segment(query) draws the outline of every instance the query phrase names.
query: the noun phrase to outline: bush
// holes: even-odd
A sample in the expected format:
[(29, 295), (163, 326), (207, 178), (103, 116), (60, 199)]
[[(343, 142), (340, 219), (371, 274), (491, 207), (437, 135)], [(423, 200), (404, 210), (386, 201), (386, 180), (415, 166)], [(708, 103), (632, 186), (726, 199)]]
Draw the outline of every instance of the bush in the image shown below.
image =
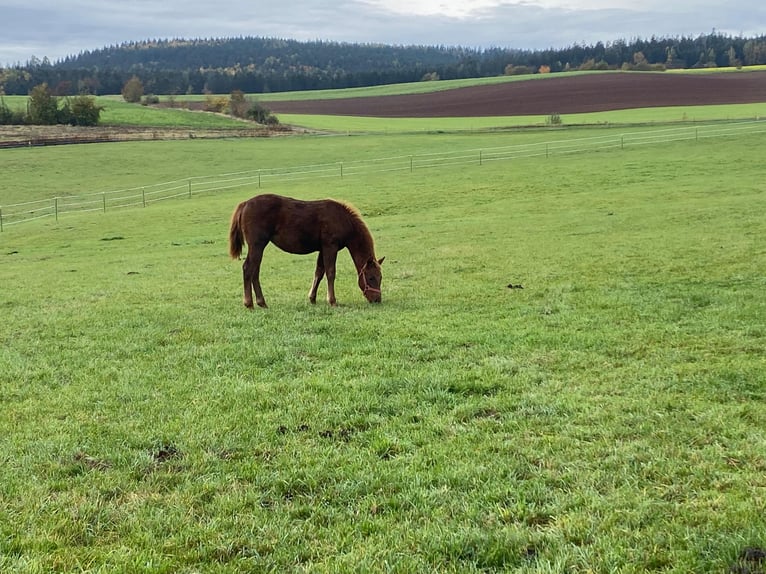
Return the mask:
[(144, 94), (144, 88), (140, 79), (134, 75), (131, 79), (127, 81), (122, 90), (122, 96), (125, 101), (131, 103), (136, 103), (140, 102), (142, 97)]
[(79, 126), (93, 126), (98, 125), (100, 118), (100, 114), (104, 107), (97, 105), (94, 97), (86, 95), (81, 95), (68, 99), (65, 105), (69, 108), (69, 119), (67, 123)]
[(27, 123), (35, 125), (54, 125), (60, 122), (60, 113), (58, 107), (58, 98), (53, 95), (46, 82), (34, 87), (30, 93), (27, 108)]
[(563, 123), (560, 114), (556, 113), (552, 113), (546, 120), (546, 124), (549, 125), (553, 125), (557, 126), (562, 124)]
[(234, 90), (230, 96), (228, 107), (231, 115), (238, 118), (242, 118), (246, 117), (251, 104), (246, 98), (244, 93), (240, 90)]
[(505, 67), (504, 71), (504, 75), (527, 75), (535, 73), (535, 68), (523, 65), (515, 66), (510, 64)]
[(279, 124), (279, 121), (277, 117), (271, 113), (271, 111), (258, 102), (251, 102), (251, 106), (247, 112), (247, 117), (258, 123), (265, 125), (274, 126)]
[(159, 103), (160, 99), (159, 97), (153, 94), (148, 94), (143, 97), (141, 103), (143, 106), (154, 105)]
[(227, 108), (229, 103), (228, 98), (224, 97), (209, 96), (206, 97), (204, 111), (210, 112), (223, 113)]

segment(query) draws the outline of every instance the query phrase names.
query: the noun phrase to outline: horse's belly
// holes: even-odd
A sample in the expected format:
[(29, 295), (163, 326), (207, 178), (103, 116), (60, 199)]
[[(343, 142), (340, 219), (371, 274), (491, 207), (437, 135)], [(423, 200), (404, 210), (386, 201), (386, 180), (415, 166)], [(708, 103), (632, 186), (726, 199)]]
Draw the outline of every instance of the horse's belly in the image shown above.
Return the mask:
[(271, 238), (271, 240), (278, 248), (289, 253), (298, 254), (307, 254), (321, 250), (320, 249), (320, 243), (315, 239), (306, 235), (299, 235), (292, 237), (285, 237), (278, 234)]

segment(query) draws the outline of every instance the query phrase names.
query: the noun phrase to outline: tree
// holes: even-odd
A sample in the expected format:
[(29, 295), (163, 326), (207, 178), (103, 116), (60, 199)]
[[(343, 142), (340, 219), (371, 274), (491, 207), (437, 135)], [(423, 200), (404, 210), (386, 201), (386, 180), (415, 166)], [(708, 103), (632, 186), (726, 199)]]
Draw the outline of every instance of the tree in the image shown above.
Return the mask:
[(669, 69), (683, 68), (685, 66), (685, 62), (680, 58), (679, 59), (677, 48), (674, 46), (669, 46), (666, 50), (667, 57), (665, 63), (666, 68)]
[(633, 69), (640, 71), (645, 71), (650, 69), (650, 65), (642, 51), (639, 51), (633, 54)]
[(34, 87), (30, 93), (28, 104), (27, 120), (30, 124), (39, 125), (53, 125), (57, 124), (59, 119), (58, 100), (52, 93), (46, 82)]
[(247, 100), (244, 93), (240, 90), (235, 90), (231, 92), (229, 103), (229, 110), (231, 115), (235, 117), (242, 118), (246, 117), (248, 109), (250, 108), (250, 104)]
[(144, 94), (144, 86), (140, 79), (134, 75), (124, 85), (121, 93), (124, 100), (130, 103), (136, 103), (140, 102), (142, 97)]
[(737, 55), (735, 48), (732, 45), (727, 52), (727, 55), (729, 66), (739, 68), (741, 68), (742, 64)]
[(100, 113), (104, 110), (103, 106), (97, 105), (94, 97), (86, 95), (80, 95), (68, 100), (67, 104), (69, 107), (70, 114), (69, 123), (72, 125), (85, 126), (94, 126), (98, 124), (100, 120)]

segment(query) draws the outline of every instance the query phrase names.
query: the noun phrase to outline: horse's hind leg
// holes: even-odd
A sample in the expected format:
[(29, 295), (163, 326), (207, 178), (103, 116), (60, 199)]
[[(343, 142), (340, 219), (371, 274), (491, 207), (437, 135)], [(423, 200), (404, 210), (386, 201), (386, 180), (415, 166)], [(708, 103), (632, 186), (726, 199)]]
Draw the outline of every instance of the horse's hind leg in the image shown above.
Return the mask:
[(324, 264), (325, 274), (327, 278), (327, 301), (332, 306), (337, 306), (334, 288), (334, 283), (336, 272), (336, 268), (337, 250), (333, 249), (324, 249), (322, 255)]
[(249, 247), (247, 257), (243, 265), (244, 295), (244, 305), (249, 308), (253, 307), (252, 289), (255, 291), (256, 299), (256, 303), (261, 307), (267, 307), (262, 291), (259, 279), (259, 275), (264, 246)]
[(251, 271), (252, 265), (251, 267), (249, 256), (243, 263), (243, 275), (244, 291), (243, 302), (245, 307), (249, 308), (253, 308), (252, 290)]
[(318, 255), (314, 277), (309, 293), (309, 301), (313, 304), (317, 303), (316, 302), (317, 291), (325, 272), (324, 262), (321, 250)]

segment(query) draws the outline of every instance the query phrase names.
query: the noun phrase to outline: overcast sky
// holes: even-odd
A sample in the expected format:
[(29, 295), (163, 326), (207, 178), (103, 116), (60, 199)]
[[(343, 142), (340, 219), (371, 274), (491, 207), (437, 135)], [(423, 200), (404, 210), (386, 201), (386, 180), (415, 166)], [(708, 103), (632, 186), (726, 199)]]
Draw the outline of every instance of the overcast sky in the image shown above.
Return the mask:
[(752, 36), (766, 34), (766, 0), (742, 0), (732, 3), (709, 0), (285, 0), (281, 1), (245, 0), (0, 0), (0, 65), (25, 63), (33, 56), (51, 60), (129, 41), (164, 38), (213, 38), (239, 36), (274, 37), (301, 40), (327, 40), (344, 42), (462, 46), (474, 48), (502, 47), (524, 49), (562, 48), (576, 43), (590, 43), (658, 36), (695, 36), (716, 30), (731, 35)]

